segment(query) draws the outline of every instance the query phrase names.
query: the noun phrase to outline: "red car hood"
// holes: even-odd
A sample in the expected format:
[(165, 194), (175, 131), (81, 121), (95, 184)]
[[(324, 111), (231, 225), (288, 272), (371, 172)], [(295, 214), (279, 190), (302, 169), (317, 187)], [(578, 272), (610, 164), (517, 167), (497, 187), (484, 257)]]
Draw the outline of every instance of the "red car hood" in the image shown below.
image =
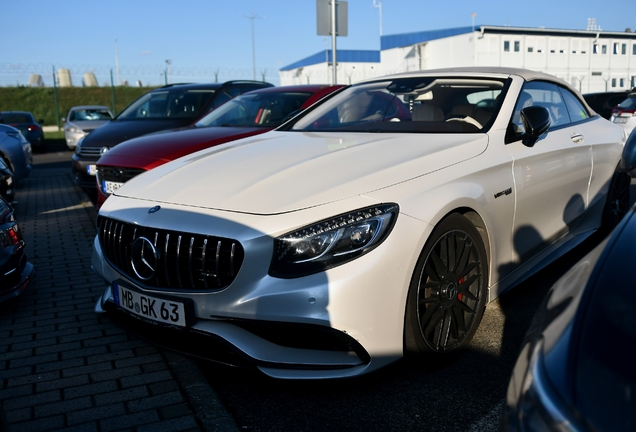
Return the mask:
[(97, 164), (103, 166), (114, 166), (149, 170), (155, 167), (197, 151), (234, 140), (267, 132), (272, 128), (254, 127), (224, 127), (217, 126), (213, 127), (192, 128), (170, 132), (157, 133), (136, 138), (121, 143), (100, 158)]

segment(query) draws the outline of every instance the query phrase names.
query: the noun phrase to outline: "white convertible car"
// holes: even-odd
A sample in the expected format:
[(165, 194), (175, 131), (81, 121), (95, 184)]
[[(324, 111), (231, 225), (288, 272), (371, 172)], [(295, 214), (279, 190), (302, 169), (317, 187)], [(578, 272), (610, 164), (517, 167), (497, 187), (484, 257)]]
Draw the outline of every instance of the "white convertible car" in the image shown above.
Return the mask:
[(592, 112), (575, 88), (552, 76), (525, 70), (501, 68), (474, 68), (423, 71), (374, 79), (345, 88), (296, 116), (277, 130), (192, 154), (136, 177), (111, 196), (100, 210), (91, 265), (109, 284), (96, 306), (96, 312), (110, 312), (119, 322), (160, 345), (231, 364), (252, 365), (271, 377), (294, 379), (337, 378), (370, 372), (412, 352), (440, 356), (467, 347), (479, 324), (487, 303), (570, 249), (599, 228), (611, 228), (628, 211), (630, 178), (618, 168), (625, 137), (622, 129)]

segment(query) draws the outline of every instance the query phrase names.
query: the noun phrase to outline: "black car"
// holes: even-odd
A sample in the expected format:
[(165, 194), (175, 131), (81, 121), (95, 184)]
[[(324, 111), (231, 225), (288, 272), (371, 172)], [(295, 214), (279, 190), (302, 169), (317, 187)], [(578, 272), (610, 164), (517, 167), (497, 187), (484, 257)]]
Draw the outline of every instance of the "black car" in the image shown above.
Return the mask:
[(8, 202), (0, 197), (0, 303), (10, 300), (16, 297), (26, 289), (34, 273), (34, 268), (32, 264), (28, 262), (25, 249), (26, 245), (17, 221), (16, 221), (13, 208)]
[[(636, 205), (628, 213), (610, 235), (566, 273), (550, 290), (536, 314), (526, 337), (509, 385), (501, 426), (501, 431), (636, 431), (636, 329), (634, 318), (636, 307), (636, 285), (631, 271), (636, 259)], [(631, 134), (624, 148), (621, 168), (632, 177), (636, 177), (636, 134)]]
[(15, 193), (14, 188), (14, 182), (13, 173), (9, 167), (6, 164), (2, 158), (0, 158), (0, 196), (10, 203), (14, 202)]
[(4, 123), (12, 126), (18, 129), (31, 145), (34, 152), (42, 150), (44, 145), (44, 133), (41, 125), (39, 124), (43, 121), (36, 121), (32, 113), (23, 111), (2, 111), (0, 115)]
[(583, 97), (591, 108), (601, 116), (609, 120), (612, 114), (612, 109), (626, 98), (630, 91), (616, 91), (614, 92), (601, 92), (584, 94)]
[(116, 145), (126, 140), (150, 133), (166, 130), (182, 128), (193, 123), (201, 117), (227, 101), (243, 93), (256, 89), (274, 86), (270, 83), (255, 81), (230, 81), (223, 83), (189, 84), (174, 84), (155, 89), (143, 95), (127, 107), (114, 119), (93, 131), (78, 142), (72, 160), (72, 168), (75, 182), (91, 195), (96, 194), (96, 163), (100, 156)]

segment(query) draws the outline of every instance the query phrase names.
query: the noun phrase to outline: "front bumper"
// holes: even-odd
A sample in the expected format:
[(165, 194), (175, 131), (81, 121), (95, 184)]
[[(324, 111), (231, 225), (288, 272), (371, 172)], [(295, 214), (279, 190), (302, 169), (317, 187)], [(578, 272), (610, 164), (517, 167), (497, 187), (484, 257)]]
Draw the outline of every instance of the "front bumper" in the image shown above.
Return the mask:
[(0, 303), (11, 300), (21, 294), (27, 287), (32, 279), (34, 272), (34, 266), (30, 262), (26, 262), (26, 254), (25, 256), (25, 264), (19, 277), (16, 283), (9, 286), (0, 286)]
[(72, 168), (73, 178), (76, 184), (87, 191), (97, 192), (96, 175), (89, 174), (89, 165), (95, 167), (98, 158), (90, 158), (74, 154), (72, 157)]
[[(245, 260), (234, 281), (226, 288), (212, 292), (150, 288), (122, 273), (104, 258), (99, 240), (95, 239), (92, 261), (93, 269), (105, 279), (108, 285), (95, 307), (96, 312), (108, 312), (134, 332), (156, 343), (185, 353), (226, 363), (249, 365), (272, 377), (288, 379), (318, 379), (356, 376), (382, 367), (402, 357), (404, 314), (409, 283), (417, 255), (410, 257), (414, 239), (413, 232), (422, 229), (421, 222), (405, 217), (400, 218), (388, 238), (374, 250), (350, 262), (321, 273), (290, 279), (281, 279), (268, 276), (273, 244), (272, 240), (278, 233), (266, 235), (248, 227), (255, 225), (245, 220), (238, 222), (212, 216), (212, 210), (206, 214), (184, 213), (182, 209), (162, 204), (161, 211), (148, 216), (143, 203), (134, 208), (122, 209), (124, 213), (136, 212), (138, 222), (145, 225), (141, 211), (160, 226), (174, 224), (175, 217), (191, 229), (203, 224), (240, 241), (245, 249)], [(195, 323), (185, 328), (173, 328), (132, 318), (116, 306), (112, 285), (119, 282), (140, 293), (150, 296), (179, 298), (194, 302)], [(105, 206), (106, 216), (117, 217), (118, 211), (112, 212), (108, 200)], [(255, 215), (238, 215), (237, 219), (263, 218)], [(280, 215), (283, 219), (293, 217), (289, 215)], [(222, 359), (215, 358), (222, 353)]]

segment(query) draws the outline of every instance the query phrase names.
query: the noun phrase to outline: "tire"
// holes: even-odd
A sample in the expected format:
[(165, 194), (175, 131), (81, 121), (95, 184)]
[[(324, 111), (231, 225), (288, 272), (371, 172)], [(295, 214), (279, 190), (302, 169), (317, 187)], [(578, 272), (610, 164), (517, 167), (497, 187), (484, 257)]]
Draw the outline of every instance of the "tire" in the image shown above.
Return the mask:
[(614, 228), (615, 228), (627, 213), (630, 207), (630, 194), (631, 178), (625, 172), (618, 170), (614, 175), (609, 186), (607, 199), (604, 208), (602, 218), (600, 231), (607, 234)]
[(448, 354), (462, 349), (468, 346), (478, 327), (485, 309), (488, 274), (487, 256), (483, 241), (476, 227), (464, 216), (454, 213), (441, 221), (431, 234), (418, 260), (411, 282), (406, 306), (404, 340), (406, 353), (416, 354), (423, 353)]

